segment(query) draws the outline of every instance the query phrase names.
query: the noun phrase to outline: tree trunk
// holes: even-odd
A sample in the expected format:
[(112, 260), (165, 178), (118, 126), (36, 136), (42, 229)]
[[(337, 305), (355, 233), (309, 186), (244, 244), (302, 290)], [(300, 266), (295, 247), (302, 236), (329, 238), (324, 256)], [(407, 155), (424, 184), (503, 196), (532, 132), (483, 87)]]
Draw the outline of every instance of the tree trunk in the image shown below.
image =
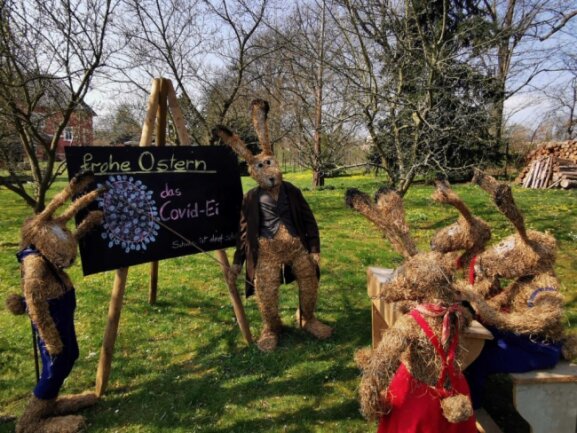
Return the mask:
[[(514, 18), (517, 0), (508, 0), (506, 10), (501, 29), (502, 33), (498, 46), (498, 57), (497, 74), (498, 86), (494, 112), (495, 116), (494, 121), (496, 143), (500, 146), (503, 141), (504, 106), (506, 94), (506, 81), (510, 71), (511, 61), (513, 53), (513, 48), (510, 44), (511, 32), (513, 28)], [(507, 176), (509, 157), (509, 143), (507, 139), (505, 143), (505, 158), (504, 175)]]
[(323, 172), (317, 168), (313, 171), (313, 186), (316, 188), (323, 186), (324, 186), (325, 177)]
[(315, 189), (324, 185), (325, 174), (322, 169), (321, 150), (322, 109), (323, 107), (323, 86), (324, 64), (324, 48), (325, 26), (325, 9), (326, 5), (323, 0), (320, 28), (319, 53), (319, 59), (317, 81), (317, 86), (315, 106), (315, 126), (313, 148), (313, 158), (314, 162), (313, 171), (313, 180), (312, 185)]

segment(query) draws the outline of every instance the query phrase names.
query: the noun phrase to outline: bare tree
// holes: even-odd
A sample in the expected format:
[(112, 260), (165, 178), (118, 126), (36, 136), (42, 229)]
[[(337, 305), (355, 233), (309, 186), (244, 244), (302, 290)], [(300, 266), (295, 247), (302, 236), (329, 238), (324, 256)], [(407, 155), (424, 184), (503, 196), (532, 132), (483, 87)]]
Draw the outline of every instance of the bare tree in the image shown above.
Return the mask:
[[(129, 49), (118, 64), (117, 75), (122, 80), (133, 84), (147, 92), (151, 77), (166, 76), (175, 81), (182, 108), (186, 113), (193, 142), (199, 144), (207, 142), (211, 127), (216, 123), (222, 123), (228, 120), (229, 111), (246, 84), (246, 70), (255, 60), (252, 55), (252, 41), (261, 25), (267, 9), (268, 0), (123, 0), (127, 16), (118, 26), (118, 32), (129, 41)], [(212, 103), (211, 110), (207, 111), (207, 99)]]
[[(331, 14), (332, 18), (340, 30), (343, 43), (343, 53), (340, 57), (340, 61), (332, 65), (354, 90), (350, 94), (349, 100), (356, 109), (356, 114), (367, 130), (370, 140), (378, 151), (389, 177), (393, 178), (394, 169), (385, 156), (385, 149), (380, 144), (378, 122), (382, 117), (381, 112), (384, 108), (384, 100), (383, 96), (394, 84), (390, 76), (384, 73), (381, 66), (383, 62), (379, 40), (372, 31), (367, 34), (367, 21), (371, 21), (374, 25), (378, 25), (379, 16), (386, 6), (373, 3), (367, 6), (361, 11), (356, 8), (360, 5), (343, 0), (344, 12), (340, 9), (333, 10)], [(366, 14), (366, 18), (360, 19), (362, 14)]]
[[(541, 90), (550, 104), (550, 109), (545, 115), (545, 119), (556, 118), (558, 126), (557, 138), (570, 140), (577, 137), (577, 50), (573, 44), (563, 54), (562, 60), (564, 65), (565, 73), (553, 84)], [(572, 40), (577, 43), (577, 37)]]
[(557, 54), (560, 49), (560, 43), (548, 43), (577, 16), (577, 8), (567, 10), (568, 2), (563, 0), (484, 0), (482, 5), (489, 25), (483, 38), (481, 50), (485, 53), (483, 63), (494, 79), (493, 112), (493, 133), (497, 143), (504, 143), (506, 159), (508, 158), (509, 149), (507, 141), (503, 140), (504, 114), (504, 104), (507, 99), (524, 89), (541, 74), (559, 69)]
[(474, 2), (419, 1), (415, 0), (395, 1), (377, 1), (343, 0), (344, 14), (333, 16), (339, 22), (347, 43), (347, 54), (340, 68), (354, 87), (358, 88), (356, 102), (365, 119), (367, 129), (373, 143), (379, 150), (391, 183), (401, 194), (405, 193), (417, 175), (433, 170), (453, 174), (469, 169), (473, 162), (477, 163), (493, 149), (488, 130), (488, 117), (485, 107), (491, 82), (474, 67), (474, 51), (471, 46), (472, 35), (479, 31), (478, 10)]
[(254, 91), (266, 94), (273, 102), (273, 115), (278, 117), (277, 138), (301, 166), (313, 169), (312, 186), (318, 187), (323, 185), (325, 176), (329, 175), (342, 160), (355, 140), (358, 123), (354, 122), (353, 107), (346, 101), (349, 90), (348, 83), (330, 66), (340, 54), (340, 32), (328, 18), (328, 12), (335, 2), (327, 0), (297, 3), (290, 11), (285, 11), (282, 23), (267, 22), (269, 30), (262, 34), (255, 43), (263, 55), (250, 69)]
[[(74, 112), (85, 108), (83, 100), (92, 82), (111, 54), (111, 49), (106, 40), (111, 18), (116, 6), (114, 0), (4, 0), (0, 6), (0, 120), (17, 137), (29, 163), (33, 180), (33, 192), (26, 188), (21, 176), (13, 167), (8, 166), (9, 176), (0, 176), (0, 184), (19, 195), (37, 212), (44, 208), (47, 190), (61, 172), (57, 169), (56, 150), (58, 141)], [(48, 119), (55, 124), (54, 134), (50, 137), (43, 133), (44, 122)], [(41, 164), (41, 157), (47, 160)]]
[(313, 143), (313, 187), (324, 186), (324, 174), (321, 168), (321, 143), (322, 125), (323, 103), (324, 71), (326, 34), (325, 30), (326, 16), (326, 0), (322, 0), (320, 7), (320, 19), (317, 49), (318, 61), (316, 80), (314, 128)]
[(113, 110), (98, 119), (95, 129), (95, 143), (102, 145), (121, 145), (130, 142), (138, 142), (141, 134), (142, 126), (137, 111), (132, 105), (126, 102), (121, 102), (115, 106)]

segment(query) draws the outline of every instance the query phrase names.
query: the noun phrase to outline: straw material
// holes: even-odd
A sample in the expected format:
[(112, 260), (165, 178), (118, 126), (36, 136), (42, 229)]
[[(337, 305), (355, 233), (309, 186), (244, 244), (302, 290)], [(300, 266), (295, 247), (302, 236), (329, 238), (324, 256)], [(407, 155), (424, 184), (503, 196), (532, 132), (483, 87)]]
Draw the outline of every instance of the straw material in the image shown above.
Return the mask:
[(513, 198), (510, 186), (504, 183), (496, 181), (493, 177), (486, 174), (479, 170), (475, 170), (475, 174), (472, 180), (472, 182), (478, 185), (492, 196), (493, 200), (498, 208), (513, 224), (522, 238), (526, 239), (526, 231), (524, 221), (524, 219)]
[(383, 285), (383, 289), (378, 298), (388, 302), (411, 301), (420, 302), (435, 299), (447, 302), (454, 300), (453, 278), (455, 255), (446, 255), (436, 252), (420, 253), (408, 259), (396, 269), (390, 282)]
[(522, 300), (527, 298), (527, 293), (533, 293), (535, 287), (540, 285), (538, 281), (530, 281), (523, 283), (514, 283), (519, 294), (510, 302), (511, 312), (504, 312), (489, 301), (486, 300), (467, 284), (463, 283), (460, 290), (465, 298), (469, 300), (479, 315), (483, 324), (494, 326), (500, 329), (522, 335), (529, 335), (537, 341), (548, 342), (562, 342), (565, 334), (563, 312), (563, 300), (559, 292), (551, 291), (541, 291), (534, 299), (534, 305), (531, 307), (522, 304)]
[(226, 127), (222, 125), (218, 125), (212, 129), (212, 133), (213, 139), (220, 140), (233, 149), (234, 152), (249, 164), (249, 169), (256, 159), (252, 153), (241, 138)]
[(371, 347), (366, 347), (356, 351), (354, 355), (354, 360), (356, 365), (360, 370), (364, 370), (367, 365), (369, 364), (373, 351)]
[(573, 362), (577, 361), (577, 335), (571, 333), (566, 333), (563, 339), (562, 354), (565, 359)]
[[(453, 282), (454, 264), (457, 254), (443, 254), (439, 252), (418, 252), (405, 220), (405, 215), (402, 200), (398, 194), (388, 190), (380, 190), (375, 196), (376, 204), (373, 204), (368, 195), (356, 189), (348, 189), (345, 198), (346, 204), (360, 213), (376, 225), (399, 253), (405, 257), (403, 264), (396, 269), (390, 282), (384, 286), (378, 297), (387, 302), (401, 302), (403, 311), (407, 311), (421, 303), (432, 303), (446, 307), (456, 304), (457, 296)], [(435, 349), (424, 332), (411, 316), (405, 315), (399, 318), (392, 327), (385, 331), (379, 344), (372, 353), (366, 350), (358, 351), (354, 359), (363, 372), (359, 392), (361, 411), (366, 418), (375, 419), (388, 413), (391, 409), (388, 399), (388, 386), (402, 362), (415, 379), (431, 386), (436, 386), (442, 370), (442, 362)], [(447, 419), (455, 420), (472, 411), (464, 405), (468, 397), (463, 398), (450, 398), (445, 402)], [(459, 307), (460, 320), (451, 322), (450, 335), (445, 347), (446, 350), (454, 337), (469, 324), (471, 319), (470, 312)], [(435, 334), (441, 336), (443, 328), (443, 316), (426, 316), (425, 319)], [(456, 353), (455, 368), (459, 370), (463, 357), (463, 349), (459, 346)]]
[(52, 417), (56, 407), (56, 400), (42, 400), (38, 399), (33, 395), (27, 404), (23, 414), (18, 420), (16, 426), (16, 433), (77, 433), (84, 429), (85, 425), (84, 417), (76, 415), (60, 416)]
[(485, 251), (477, 257), (475, 268), (478, 278), (486, 278), (496, 277), (503, 278), (514, 278), (527, 275), (534, 275), (552, 270), (556, 259), (556, 240), (548, 234), (530, 230), (526, 234), (526, 241), (519, 234), (511, 235)]
[(377, 193), (377, 199), (378, 205), (373, 204), (369, 196), (357, 189), (351, 188), (346, 191), (345, 198), (346, 205), (354, 209), (376, 225), (380, 229), (396, 251), (406, 257), (410, 257), (418, 253), (415, 243), (409, 235), (409, 230), (405, 220), (404, 210), (402, 205), (402, 201), (396, 193), (390, 191)]
[[(390, 411), (390, 407), (386, 399), (388, 387), (394, 375), (402, 362), (415, 379), (431, 386), (435, 386), (440, 377), (442, 366), (441, 360), (427, 337), (411, 316), (405, 315), (398, 319), (394, 326), (386, 330), (381, 341), (368, 360), (366, 352), (357, 353), (356, 360), (362, 367), (362, 378), (359, 390), (359, 397), (362, 414), (368, 419), (376, 419)], [(451, 325), (451, 336), (461, 331), (469, 325), (472, 316), (462, 308), (460, 321)], [(424, 317), (435, 334), (440, 335), (442, 328), (442, 318), (434, 317)], [(448, 402), (448, 412), (447, 417), (455, 417), (457, 413), (465, 413), (461, 406), (455, 402)], [(465, 354), (463, 347), (459, 345), (456, 353), (455, 368), (459, 369), (462, 364)], [(450, 345), (453, 337), (446, 342), (445, 349)]]
[[(526, 230), (522, 214), (515, 204), (510, 187), (477, 170), (473, 181), (490, 194), (498, 209), (512, 222), (517, 232), (491, 247), (478, 256), (475, 263), (475, 272), (476, 280), (473, 288), (463, 283), (463, 294), (469, 298), (485, 323), (507, 331), (522, 335), (527, 335), (536, 341), (557, 343), (562, 341), (564, 356), (571, 360), (577, 353), (577, 340), (566, 334), (564, 314), (564, 299), (559, 290), (560, 284), (554, 272), (556, 256), (556, 240), (549, 234), (530, 230)], [(501, 291), (495, 282), (502, 278), (515, 279)]]
[(251, 102), (251, 109), (253, 125), (258, 137), (258, 140), (263, 153), (269, 155), (273, 155), (272, 147), (271, 145), (268, 125), (267, 118), (270, 107), (267, 101), (260, 99), (256, 99)]
[[(41, 253), (26, 256), (21, 263), (23, 293), (28, 313), (51, 356), (57, 356), (62, 350), (63, 344), (55, 324), (59, 317), (52, 317), (48, 302), (62, 296), (73, 287), (69, 277), (63, 269), (69, 267), (75, 260), (78, 240), (95, 226), (101, 223), (103, 216), (101, 211), (94, 211), (89, 213), (75, 232), (69, 230), (65, 225), (75, 214), (97, 198), (102, 191), (95, 190), (77, 199), (58, 217), (54, 216), (55, 211), (60, 207), (73, 195), (79, 194), (93, 179), (92, 175), (83, 174), (76, 177), (48, 204), (43, 212), (25, 221), (21, 231), (21, 248), (33, 245)], [(16, 433), (73, 433), (81, 430), (84, 425), (84, 418), (79, 416), (66, 416), (50, 417), (54, 415), (73, 412), (96, 402), (96, 396), (92, 394), (47, 401), (32, 397), (17, 423)], [(7, 301), (10, 311), (21, 315), (24, 311), (23, 297), (12, 294)]]
[(5, 304), (7, 309), (14, 315), (22, 315), (26, 313), (24, 298), (16, 294), (10, 294), (6, 300)]
[[(21, 265), (23, 293), (31, 320), (36, 324), (40, 337), (45, 341), (47, 349), (53, 356), (61, 351), (62, 343), (48, 307), (48, 300), (60, 297), (73, 286), (68, 276), (63, 269), (68, 267), (74, 262), (77, 252), (78, 239), (90, 229), (102, 221), (102, 212), (96, 211), (90, 212), (77, 231), (73, 232), (66, 227), (66, 223), (76, 213), (93, 201), (103, 191), (95, 190), (81, 197), (71, 204), (58, 218), (53, 215), (72, 195), (78, 195), (94, 178), (88, 174), (83, 174), (76, 177), (48, 204), (43, 212), (26, 220), (21, 230), (21, 249), (33, 245), (42, 255), (30, 255), (25, 257)], [(16, 295), (9, 298), (9, 304), (15, 308), (14, 312), (19, 313)]]
[(457, 194), (452, 190), (446, 181), (436, 181), (437, 188), (432, 197), (436, 202), (448, 204), (456, 208), (461, 213), (457, 222), (438, 231), (431, 241), (431, 250), (446, 253), (456, 251), (464, 250), (459, 261), (464, 267), (470, 262), (472, 258), (484, 250), (485, 246), (489, 241), (491, 237), (491, 232), (487, 223), (481, 219), (473, 216), (467, 207)]
[(466, 421), (474, 414), (472, 404), (470, 399), (467, 395), (460, 394), (442, 399), (441, 401), (441, 407), (445, 418), (451, 423), (458, 423)]
[[(257, 302), (263, 323), (263, 327), (257, 346), (263, 351), (268, 352), (276, 348), (282, 327), (279, 312), (279, 290), (282, 265), (290, 265), (299, 287), (300, 312), (297, 321), (302, 324), (304, 330), (319, 339), (328, 338), (332, 333), (332, 329), (318, 320), (314, 315), (318, 296), (318, 281), (315, 260), (303, 245), (299, 237), (291, 235), (282, 223), (278, 231), (271, 240), (260, 236), (257, 263), (255, 273), (255, 289)], [(258, 136), (261, 153), (255, 156), (238, 136), (224, 126), (218, 126), (213, 129), (213, 135), (219, 138), (247, 162), (250, 175), (258, 184), (261, 189), (267, 192), (274, 200), (278, 199), (283, 178), (280, 167), (272, 152), (267, 120), (269, 108), (268, 101), (256, 99), (251, 104), (253, 125)], [(233, 282), (241, 269), (235, 268), (228, 272), (227, 279)]]

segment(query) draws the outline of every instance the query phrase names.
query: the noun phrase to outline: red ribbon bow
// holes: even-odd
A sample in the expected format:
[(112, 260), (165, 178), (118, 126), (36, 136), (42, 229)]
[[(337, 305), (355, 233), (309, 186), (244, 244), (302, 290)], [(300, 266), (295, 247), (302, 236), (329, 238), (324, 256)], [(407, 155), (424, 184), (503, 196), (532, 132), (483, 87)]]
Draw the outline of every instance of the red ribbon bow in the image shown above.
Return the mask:
[(441, 344), (444, 345), (448, 340), (450, 336), (450, 324), (451, 326), (450, 318), (451, 314), (456, 314), (457, 319), (460, 320), (460, 315), (459, 304), (453, 304), (449, 306), (445, 306), (438, 304), (434, 304), (431, 303), (427, 304), (420, 304), (416, 306), (416, 310), (425, 315), (432, 317), (438, 317), (443, 316), (443, 320), (441, 340)]

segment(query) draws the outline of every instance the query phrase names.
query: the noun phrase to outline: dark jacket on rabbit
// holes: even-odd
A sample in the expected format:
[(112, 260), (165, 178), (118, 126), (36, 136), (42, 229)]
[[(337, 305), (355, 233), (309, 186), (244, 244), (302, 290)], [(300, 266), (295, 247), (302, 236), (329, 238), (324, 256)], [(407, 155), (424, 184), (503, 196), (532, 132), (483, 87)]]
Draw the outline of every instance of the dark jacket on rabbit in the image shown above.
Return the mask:
[[(239, 232), (234, 260), (234, 264), (242, 265), (246, 259), (246, 297), (251, 296), (254, 292), (254, 279), (257, 262), (259, 245), (258, 240), (261, 226), (259, 199), (261, 188), (257, 187), (245, 193), (242, 205)], [(285, 192), (294, 227), (303, 245), (309, 253), (320, 253), (320, 238), (317, 223), (309, 206), (299, 189), (290, 183), (282, 181), (281, 194)], [(286, 282), (291, 282), (294, 278), (287, 265), (282, 279)], [(317, 266), (317, 276), (319, 271)]]

